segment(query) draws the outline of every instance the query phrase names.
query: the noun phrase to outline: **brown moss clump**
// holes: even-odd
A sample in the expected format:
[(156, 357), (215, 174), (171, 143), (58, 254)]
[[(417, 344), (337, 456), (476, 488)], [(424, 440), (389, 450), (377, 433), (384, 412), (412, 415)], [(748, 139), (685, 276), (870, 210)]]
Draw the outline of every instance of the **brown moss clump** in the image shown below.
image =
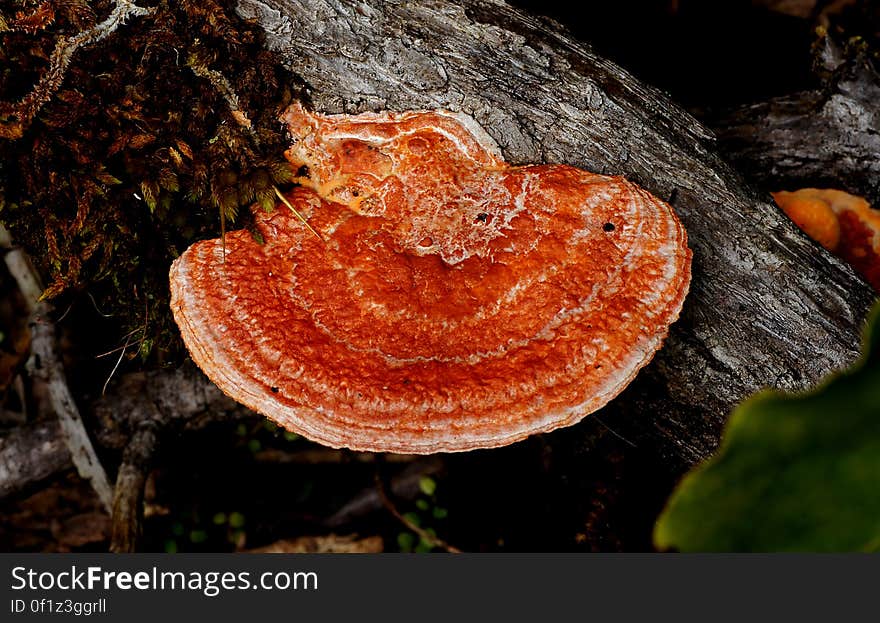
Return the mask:
[[(203, 0), (138, 1), (152, 13), (132, 18), (100, 41), (78, 48), (57, 81), (44, 86), (59, 42), (94, 27), (111, 14), (116, 4), (107, 1), (57, 0), (18, 2), (0, 0), (0, 129), (0, 220), (33, 257), (47, 284), (46, 294), (62, 310), (88, 296), (102, 312), (120, 319), (118, 341), (130, 333), (143, 359), (154, 364), (179, 360), (183, 352), (168, 310), (168, 265), (195, 239), (217, 237), (223, 220), (234, 220), (239, 209), (256, 201), (269, 208), (275, 203), (272, 185), (289, 181), (291, 172), (282, 159), (284, 142), (277, 114), (293, 97), (294, 78), (264, 46), (259, 28), (238, 18), (229, 2)], [(48, 89), (42, 102), (32, 105), (30, 120), (16, 108), (36, 87)]]

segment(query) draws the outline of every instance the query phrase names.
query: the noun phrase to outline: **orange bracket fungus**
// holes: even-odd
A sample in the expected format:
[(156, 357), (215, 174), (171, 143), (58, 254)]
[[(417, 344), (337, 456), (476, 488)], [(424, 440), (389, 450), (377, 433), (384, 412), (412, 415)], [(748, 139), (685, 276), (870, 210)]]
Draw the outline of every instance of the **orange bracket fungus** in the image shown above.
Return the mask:
[(294, 142), (286, 154), (300, 182), (274, 212), (254, 214), (262, 245), (247, 230), (227, 234), (225, 259), (220, 239), (195, 243), (171, 267), (172, 310), (193, 359), (226, 394), (282, 426), (323, 444), (360, 450), (426, 453), (504, 446), (533, 434), (573, 424), (617, 396), (656, 352), (679, 313), (689, 285), (691, 256), (684, 229), (669, 206), (625, 179), (598, 175), (566, 165), (509, 166), (492, 139), (471, 117), (443, 111), (316, 115), (295, 104), (283, 116)]
[(800, 229), (827, 249), (853, 266), (876, 290), (880, 292), (880, 211), (873, 209), (865, 199), (839, 190), (828, 189), (806, 188), (794, 191), (781, 191), (773, 194), (775, 201)]

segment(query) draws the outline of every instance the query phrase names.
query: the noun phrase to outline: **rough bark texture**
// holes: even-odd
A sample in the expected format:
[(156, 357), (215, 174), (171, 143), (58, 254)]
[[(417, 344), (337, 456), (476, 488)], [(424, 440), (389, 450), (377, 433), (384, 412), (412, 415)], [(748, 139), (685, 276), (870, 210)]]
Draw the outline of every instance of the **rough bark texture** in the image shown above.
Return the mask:
[(713, 135), (688, 114), (566, 34), (559, 26), (528, 16), (503, 3), (489, 0), (388, 2), (343, 0), (240, 0), (239, 13), (264, 25), (270, 46), (280, 51), (309, 87), (314, 108), (323, 112), (444, 108), (469, 113), (494, 137), (512, 163), (564, 162), (602, 173), (624, 175), (672, 203), (687, 228), (694, 255), (694, 280), (685, 309), (661, 353), (620, 398), (601, 413), (602, 420), (634, 443), (658, 449), (663, 455), (690, 463), (707, 455), (716, 445), (721, 424), (734, 404), (761, 387), (803, 388), (856, 359), (860, 328), (873, 297), (870, 290), (847, 268), (803, 237), (765, 197), (749, 187), (715, 152)]
[(116, 553), (135, 552), (142, 530), (144, 488), (158, 443), (158, 427), (147, 422), (136, 430), (124, 452), (122, 463), (117, 474), (113, 497), (111, 537), (110, 551)]
[(825, 187), (842, 188), (864, 197), (875, 206), (880, 206), (880, 76), (872, 64), (865, 58), (846, 59), (843, 52), (828, 40), (820, 56), (821, 70), (830, 74), (823, 89), (798, 93), (741, 108), (710, 122), (716, 128), (723, 150), (739, 169), (757, 182), (774, 190), (808, 187)]
[(73, 460), (61, 434), (60, 425), (56, 420), (45, 422), (20, 427), (0, 439), (0, 499), (18, 492), (33, 483), (38, 482), (71, 465)]
[(237, 404), (227, 397), (191, 363), (173, 371), (158, 371), (130, 374), (123, 377), (108, 394), (90, 405), (100, 428), (94, 432), (100, 445), (107, 448), (125, 448), (136, 431), (148, 424), (158, 427), (170, 426), (177, 430), (197, 430), (212, 422), (252, 416), (252, 412)]
[[(254, 414), (225, 396), (194, 365), (185, 365), (177, 370), (130, 374), (122, 377), (105, 396), (88, 406), (94, 425), (91, 431), (100, 448), (116, 451), (130, 448), (127, 477), (131, 480), (140, 471), (145, 471), (150, 457), (143, 449), (156, 447), (158, 439), (150, 440), (148, 434), (167, 426), (177, 431), (198, 429), (213, 422), (253, 416)], [(0, 440), (0, 499), (17, 492), (72, 465), (72, 459), (59, 424), (53, 421), (20, 428)], [(119, 471), (122, 476), (128, 458), (125, 454)], [(147, 426), (147, 432), (132, 446), (134, 439)]]

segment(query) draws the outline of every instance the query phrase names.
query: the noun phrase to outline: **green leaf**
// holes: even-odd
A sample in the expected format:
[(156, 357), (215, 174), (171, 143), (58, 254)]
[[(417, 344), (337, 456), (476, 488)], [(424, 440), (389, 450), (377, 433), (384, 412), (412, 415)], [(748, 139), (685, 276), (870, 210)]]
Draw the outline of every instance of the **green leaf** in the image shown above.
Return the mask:
[(408, 512), (403, 514), (404, 518), (411, 523), (416, 526), (421, 526), (421, 520), (417, 513), (413, 512)]
[(148, 358), (152, 350), (154, 343), (154, 339), (146, 338), (142, 340), (139, 350), (139, 356), (144, 363)]
[(422, 492), (423, 493), (428, 496), (432, 496), (436, 490), (436, 481), (429, 477), (425, 476), (420, 478), (419, 483), (419, 487)]
[(268, 187), (270, 188), (259, 190), (256, 194), (256, 200), (260, 207), (262, 209), (267, 213), (271, 213), (274, 209), (276, 202), (276, 198), (273, 187)]
[(192, 530), (190, 533), (190, 541), (196, 544), (203, 543), (207, 541), (208, 537), (207, 533), (203, 530)]
[(413, 533), (407, 532), (402, 532), (397, 535), (397, 541), (398, 547), (401, 552), (412, 552), (416, 542), (416, 537)]
[(158, 184), (152, 181), (143, 181), (140, 186), (142, 192), (143, 198), (151, 212), (155, 211), (157, 204), (159, 191)]
[(880, 304), (871, 312), (865, 338), (865, 351), (861, 361), (848, 370), (825, 380), (821, 386), (806, 394), (790, 394), (765, 390), (744, 402), (732, 413), (717, 454), (687, 475), (677, 487), (655, 527), (654, 540), (657, 548), (684, 551), (872, 551), (880, 549), (880, 358)]

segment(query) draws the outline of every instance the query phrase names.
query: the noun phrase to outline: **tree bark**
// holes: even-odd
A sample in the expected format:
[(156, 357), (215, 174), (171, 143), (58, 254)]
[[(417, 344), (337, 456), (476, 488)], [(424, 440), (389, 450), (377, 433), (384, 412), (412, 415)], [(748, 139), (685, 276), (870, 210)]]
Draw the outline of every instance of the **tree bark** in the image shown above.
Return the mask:
[(634, 443), (654, 448), (666, 457), (691, 463), (707, 456), (716, 446), (722, 423), (734, 405), (763, 386), (800, 390), (855, 360), (862, 324), (874, 294), (850, 269), (805, 238), (767, 198), (746, 183), (717, 153), (713, 134), (657, 90), (644, 85), (567, 34), (560, 26), (492, 0), (384, 2), (377, 0), (239, 0), (238, 14), (258, 21), (266, 30), (269, 44), (309, 86), (314, 109), (325, 112), (443, 108), (469, 113), (496, 139), (510, 163), (563, 162), (606, 174), (623, 174), (672, 204), (687, 228), (694, 255), (694, 278), (685, 308), (661, 352), (624, 393), (600, 414), (603, 422)]
[(46, 478), (72, 465), (72, 458), (60, 430), (60, 426), (57, 419), (19, 427), (0, 439), (0, 500)]
[(827, 39), (820, 57), (821, 71), (829, 74), (822, 88), (789, 95), (737, 109), (710, 121), (717, 132), (725, 155), (752, 180), (771, 190), (791, 190), (804, 187), (829, 187), (846, 190), (864, 197), (875, 206), (880, 206), (880, 76), (870, 61), (859, 54), (854, 58), (846, 58), (844, 53)]
[[(254, 417), (254, 413), (227, 397), (192, 364), (187, 364), (173, 371), (167, 370), (129, 374), (120, 378), (106, 395), (87, 406), (93, 425), (91, 432), (98, 445), (105, 450), (126, 450), (118, 479), (122, 474), (130, 481), (136, 481), (149, 465), (151, 452), (159, 443), (160, 432), (168, 428), (177, 432), (198, 430), (212, 423)], [(20, 491), (72, 465), (72, 458), (58, 423), (53, 421), (21, 427), (0, 440), (0, 499)], [(142, 430), (141, 439), (135, 439)]]
[(133, 433), (124, 453), (115, 484), (112, 508), (112, 518), (110, 551), (116, 553), (129, 553), (135, 551), (142, 532), (144, 488), (159, 440), (159, 432), (156, 425), (146, 422)]

